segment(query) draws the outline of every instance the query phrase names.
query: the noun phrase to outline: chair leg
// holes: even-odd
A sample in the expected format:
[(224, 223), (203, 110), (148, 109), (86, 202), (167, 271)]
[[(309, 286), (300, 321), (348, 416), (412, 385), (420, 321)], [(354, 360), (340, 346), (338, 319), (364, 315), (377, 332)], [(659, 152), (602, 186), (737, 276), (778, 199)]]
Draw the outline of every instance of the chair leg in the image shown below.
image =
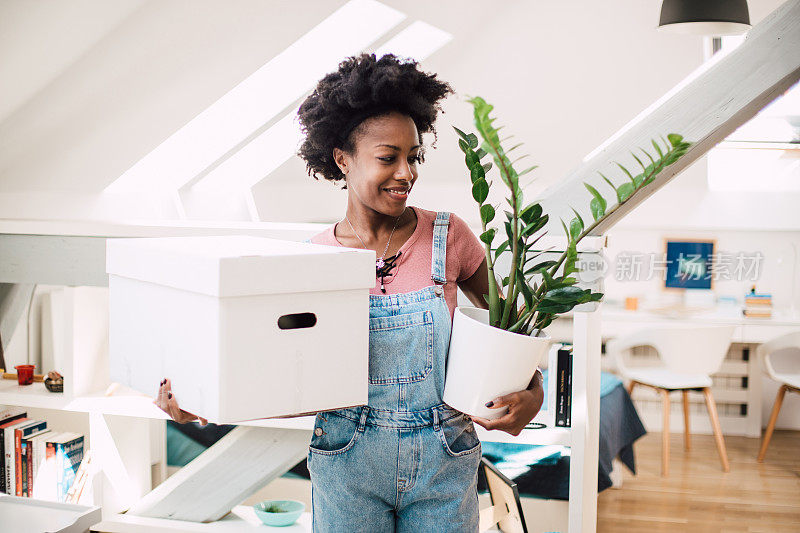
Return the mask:
[(689, 405), (688, 390), (682, 390), (683, 409), (685, 430), (684, 436), (685, 450), (690, 450), (690, 424)]
[(757, 460), (760, 464), (764, 460), (767, 448), (769, 444), (782, 404), (787, 388), (787, 387), (784, 383), (779, 389), (767, 427)]
[(659, 389), (662, 396), (663, 415), (662, 434), (662, 477), (667, 477), (669, 473), (669, 430), (670, 408), (669, 391), (665, 389)]
[(707, 407), (711, 421), (718, 450), (722, 466), (724, 472), (729, 472), (730, 470), (726, 449), (721, 429), (714, 399), (710, 388), (706, 386), (703, 390)]
[(628, 391), (629, 396), (633, 394), (632, 393), (636, 384), (636, 382), (632, 380), (629, 384), (627, 388), (627, 393)]

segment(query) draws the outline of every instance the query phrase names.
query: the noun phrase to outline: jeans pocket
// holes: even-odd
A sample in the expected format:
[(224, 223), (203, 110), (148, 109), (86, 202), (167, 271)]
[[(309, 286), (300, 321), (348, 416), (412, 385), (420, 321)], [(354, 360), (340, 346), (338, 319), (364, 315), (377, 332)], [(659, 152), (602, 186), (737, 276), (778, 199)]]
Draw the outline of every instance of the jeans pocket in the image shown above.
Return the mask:
[(462, 415), (457, 415), (441, 422), (437, 433), (447, 454), (454, 457), (468, 455), (480, 450), (481, 446), (479, 438), (478, 438), (472, 421)]
[(430, 373), (433, 367), (434, 343), (434, 335), (435, 327), (431, 310), (412, 313), (370, 318), (369, 333), (369, 384), (374, 385), (388, 385), (414, 383), (424, 380)]
[(358, 430), (359, 422), (331, 413), (317, 414), (313, 435), (309, 447), (310, 451), (315, 454), (331, 456), (344, 453), (354, 446), (362, 432)]

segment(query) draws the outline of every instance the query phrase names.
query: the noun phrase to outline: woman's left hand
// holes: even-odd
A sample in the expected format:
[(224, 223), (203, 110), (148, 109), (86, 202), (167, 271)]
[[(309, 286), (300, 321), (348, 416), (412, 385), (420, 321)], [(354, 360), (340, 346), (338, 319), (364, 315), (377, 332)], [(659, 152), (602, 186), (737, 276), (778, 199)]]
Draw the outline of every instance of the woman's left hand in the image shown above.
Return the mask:
[(504, 395), (492, 401), (488, 407), (493, 409), (507, 407), (509, 412), (497, 419), (491, 420), (475, 416), (471, 417), (473, 421), (488, 430), (502, 430), (514, 436), (518, 436), (527, 424), (538, 414), (543, 402), (542, 373), (537, 370), (528, 389)]

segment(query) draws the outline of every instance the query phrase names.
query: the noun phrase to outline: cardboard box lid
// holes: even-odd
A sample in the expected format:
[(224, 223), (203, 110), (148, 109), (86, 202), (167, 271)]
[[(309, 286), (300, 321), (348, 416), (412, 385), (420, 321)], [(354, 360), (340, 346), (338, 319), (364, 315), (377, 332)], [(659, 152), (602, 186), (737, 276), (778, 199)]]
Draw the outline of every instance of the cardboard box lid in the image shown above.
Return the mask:
[(219, 297), (373, 288), (375, 284), (375, 251), (361, 250), (241, 235), (243, 236), (216, 236), (107, 239), (106, 272), (110, 274)]

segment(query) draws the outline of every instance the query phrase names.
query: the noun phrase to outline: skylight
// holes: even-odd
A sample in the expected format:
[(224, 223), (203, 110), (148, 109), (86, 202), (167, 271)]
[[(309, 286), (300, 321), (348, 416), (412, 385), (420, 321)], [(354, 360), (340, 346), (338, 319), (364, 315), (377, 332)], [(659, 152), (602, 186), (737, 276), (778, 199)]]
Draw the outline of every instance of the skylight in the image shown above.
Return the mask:
[[(197, 191), (213, 191), (238, 190), (251, 187), (266, 177), (295, 154), (302, 137), (296, 118), (297, 109), (295, 108), (271, 127), (246, 145), (196, 183), (191, 189)], [(400, 32), (375, 51), (378, 57), (390, 53), (404, 57), (409, 57), (421, 61), (446, 44), (452, 39), (452, 35), (427, 23), (416, 21)]]
[(208, 168), (304, 94), (321, 76), (334, 68), (342, 58), (357, 53), (371, 44), (404, 19), (404, 14), (374, 0), (351, 0), (247, 78), (173, 134), (106, 188), (105, 192), (122, 192), (128, 190), (174, 190), (181, 187)]

